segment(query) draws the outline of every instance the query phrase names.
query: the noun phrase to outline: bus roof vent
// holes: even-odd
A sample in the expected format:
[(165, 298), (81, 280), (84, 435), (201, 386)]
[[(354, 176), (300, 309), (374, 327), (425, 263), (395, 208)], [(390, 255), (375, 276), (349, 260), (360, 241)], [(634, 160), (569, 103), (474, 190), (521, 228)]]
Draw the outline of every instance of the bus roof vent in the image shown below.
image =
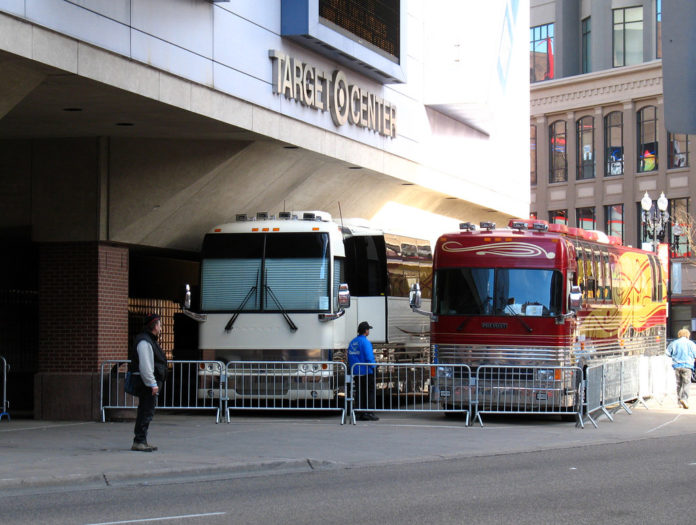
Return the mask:
[(315, 214), (311, 212), (304, 212), (302, 217), (304, 221), (305, 220), (317, 220)]
[(268, 212), (257, 212), (256, 216), (257, 220), (261, 221), (262, 220), (268, 220), (269, 217)]
[(236, 222), (244, 222), (248, 221), (248, 217), (247, 214), (236, 214), (235, 218)]
[(287, 220), (291, 219), (291, 213), (286, 211), (279, 212), (279, 214), (278, 215), (280, 219)]
[(495, 229), (496, 225), (494, 222), (490, 222), (486, 221), (487, 222), (480, 222), (480, 227), (482, 230), (486, 230), (491, 231)]
[(544, 221), (536, 221), (532, 223), (532, 230), (540, 232), (544, 232), (548, 231), (548, 225), (549, 224)]
[(466, 223), (460, 223), (459, 226), (460, 230), (465, 231), (475, 231), (476, 227), (475, 224), (468, 222), (464, 222)]

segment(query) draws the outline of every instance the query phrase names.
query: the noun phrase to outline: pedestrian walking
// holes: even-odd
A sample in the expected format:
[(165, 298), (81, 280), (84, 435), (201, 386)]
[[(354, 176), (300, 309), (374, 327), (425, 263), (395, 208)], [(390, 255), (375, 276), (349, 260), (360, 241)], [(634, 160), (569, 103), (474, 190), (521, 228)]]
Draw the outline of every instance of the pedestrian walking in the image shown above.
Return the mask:
[(349, 343), (348, 350), (348, 369), (353, 371), (354, 390), (355, 394), (354, 399), (354, 406), (360, 410), (357, 416), (357, 420), (374, 421), (380, 420), (374, 413), (375, 395), (375, 366), (363, 365), (356, 366), (353, 370), (353, 365), (357, 363), (376, 363), (374, 356), (372, 344), (368, 339), (369, 331), (373, 328), (367, 321), (363, 321), (358, 326), (358, 335)]
[(696, 361), (696, 344), (690, 340), (690, 331), (684, 328), (678, 331), (678, 339), (669, 344), (666, 352), (668, 356), (672, 358), (676, 378), (678, 399), (679, 404), (685, 409), (689, 408), (688, 404), (689, 390), (695, 359)]
[(151, 314), (146, 317), (143, 331), (136, 337), (129, 356), (130, 361), (128, 369), (134, 377), (136, 386), (136, 394), (139, 400), (134, 430), (134, 440), (131, 449), (135, 451), (152, 452), (158, 448), (148, 443), (147, 436), (150, 423), (153, 418), (158, 395), (166, 376), (167, 360), (164, 352), (157, 341), (161, 331), (161, 317), (157, 314)]

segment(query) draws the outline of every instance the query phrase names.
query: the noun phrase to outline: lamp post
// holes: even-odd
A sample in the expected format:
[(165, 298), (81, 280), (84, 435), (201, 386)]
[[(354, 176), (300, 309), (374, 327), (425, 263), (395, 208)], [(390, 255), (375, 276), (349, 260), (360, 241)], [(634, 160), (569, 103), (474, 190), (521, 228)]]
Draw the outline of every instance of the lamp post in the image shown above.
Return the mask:
[(667, 212), (668, 202), (663, 191), (657, 201), (657, 209), (653, 205), (653, 201), (646, 191), (641, 201), (643, 230), (643, 239), (651, 238), (652, 242), (643, 242), (643, 249), (647, 249), (650, 251), (656, 251), (657, 245), (664, 240), (666, 229), (669, 219), (669, 213)]
[[(646, 191), (641, 201), (643, 228), (643, 238), (646, 239), (649, 237), (653, 240), (649, 243), (643, 242), (643, 249), (647, 249), (650, 251), (658, 252), (658, 245), (664, 241), (667, 225), (668, 225), (669, 217), (667, 210), (669, 202), (662, 191), (657, 201), (657, 210), (653, 205), (652, 200)], [(668, 246), (666, 251), (667, 265), (667, 301), (666, 322), (667, 338), (671, 333), (670, 319), (672, 282), (671, 253), (671, 246)]]

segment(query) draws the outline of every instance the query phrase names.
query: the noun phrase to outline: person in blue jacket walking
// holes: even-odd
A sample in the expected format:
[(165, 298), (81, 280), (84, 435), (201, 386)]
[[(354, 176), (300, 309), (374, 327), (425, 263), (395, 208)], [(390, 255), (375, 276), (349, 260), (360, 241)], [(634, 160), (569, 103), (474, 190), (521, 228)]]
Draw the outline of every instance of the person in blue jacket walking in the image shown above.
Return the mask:
[(690, 332), (686, 328), (679, 330), (678, 335), (679, 339), (673, 341), (668, 346), (666, 352), (668, 356), (672, 358), (674, 371), (676, 376), (678, 400), (679, 404), (685, 409), (688, 409), (689, 388), (696, 358), (696, 344), (690, 340)]
[(348, 368), (353, 371), (354, 391), (354, 407), (360, 410), (357, 416), (357, 420), (370, 421), (376, 421), (380, 418), (374, 414), (375, 394), (375, 380), (374, 371), (375, 367), (366, 365), (356, 366), (353, 370), (353, 365), (357, 363), (375, 363), (375, 361), (372, 344), (368, 339), (369, 331), (373, 328), (367, 321), (363, 321), (358, 326), (358, 335), (349, 343), (347, 352), (348, 358)]

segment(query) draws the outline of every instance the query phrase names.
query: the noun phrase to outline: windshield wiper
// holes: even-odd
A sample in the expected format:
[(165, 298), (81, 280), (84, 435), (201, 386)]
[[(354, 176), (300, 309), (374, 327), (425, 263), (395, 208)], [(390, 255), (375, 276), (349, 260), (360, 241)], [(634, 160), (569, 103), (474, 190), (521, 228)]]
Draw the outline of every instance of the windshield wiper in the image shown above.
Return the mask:
[(297, 331), (297, 327), (289, 316), (287, 312), (280, 303), (269, 285), (265, 285), (265, 289), (272, 299), (278, 308), (288, 324), (292, 332)]
[(462, 321), (456, 329), (458, 332), (464, 329), (464, 328), (469, 321), (471, 317), (467, 317)]
[(244, 308), (244, 307), (251, 297), (257, 290), (257, 286), (255, 285), (250, 288), (250, 289), (243, 301), (238, 309), (230, 319), (224, 328), (225, 332), (231, 331), (236, 320), (239, 315)]
[(533, 331), (531, 327), (527, 324), (519, 314), (513, 310), (510, 303), (506, 304), (506, 309), (509, 309), (509, 312), (516, 318), (517, 318), (527, 331), (531, 333)]

